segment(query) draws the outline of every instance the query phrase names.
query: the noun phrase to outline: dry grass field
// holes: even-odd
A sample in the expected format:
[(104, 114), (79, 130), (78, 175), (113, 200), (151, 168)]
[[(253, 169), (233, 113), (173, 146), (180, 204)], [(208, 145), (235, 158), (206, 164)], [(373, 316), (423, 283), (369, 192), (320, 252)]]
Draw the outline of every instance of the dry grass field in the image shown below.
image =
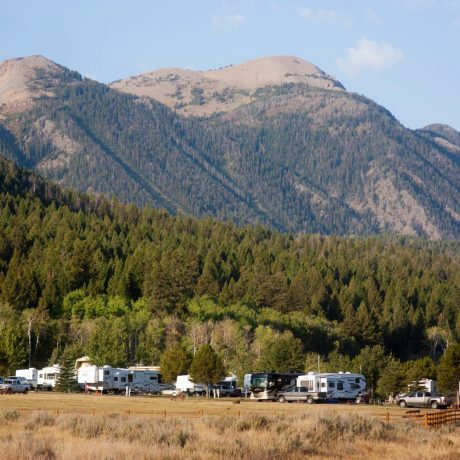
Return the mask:
[(2, 460), (23, 459), (216, 459), (302, 459), (306, 458), (371, 459), (434, 459), (457, 460), (460, 456), (460, 428), (452, 426), (429, 430), (416, 425), (401, 416), (406, 412), (396, 407), (389, 409), (390, 422), (385, 421), (388, 408), (362, 405), (318, 405), (242, 402), (238, 405), (231, 400), (207, 400), (199, 397), (179, 400), (157, 397), (140, 397), (72, 395), (49, 393), (31, 393), (27, 395), (0, 396), (0, 456)]

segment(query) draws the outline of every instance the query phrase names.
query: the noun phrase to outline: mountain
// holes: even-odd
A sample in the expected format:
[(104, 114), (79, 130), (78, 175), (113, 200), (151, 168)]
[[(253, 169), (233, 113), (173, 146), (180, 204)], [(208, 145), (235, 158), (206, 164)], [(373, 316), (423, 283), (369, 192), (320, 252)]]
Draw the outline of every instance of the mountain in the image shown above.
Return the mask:
[(443, 124), (432, 124), (418, 130), (421, 134), (435, 142), (442, 147), (454, 153), (460, 154), (460, 133), (453, 128), (447, 125)]
[[(386, 233), (424, 236), (432, 239), (460, 237), (460, 157), (437, 143), (425, 133), (404, 128), (387, 110), (366, 98), (346, 91), (340, 83), (311, 64), (294, 58), (268, 58), (209, 72), (177, 71), (181, 81), (187, 77), (191, 94), (202, 96), (174, 108), (175, 99), (170, 97), (171, 108), (156, 100), (150, 90), (163, 91), (165, 82), (154, 85), (151, 80), (139, 79), (136, 88), (145, 95), (130, 94), (85, 78), (41, 57), (31, 57), (2, 63), (0, 122), (0, 153), (19, 164), (69, 187), (117, 198), (122, 201), (164, 208), (171, 212), (228, 219), (240, 224), (260, 222), (282, 231), (348, 235)], [(231, 88), (232, 102), (227, 104), (208, 98), (221, 88)], [(12, 88), (13, 73), (21, 84), (26, 103), (17, 104)], [(212, 114), (206, 117), (184, 116), (179, 112), (199, 115), (204, 108)]]
[(343, 85), (337, 80), (327, 74), (313, 64), (295, 57), (285, 56), (276, 56), (257, 59), (233, 66), (205, 71), (197, 71), (172, 68), (167, 68), (114, 82), (110, 86), (118, 90), (139, 96), (147, 96), (155, 99), (172, 108), (181, 114), (198, 116), (209, 115), (220, 112), (227, 112), (246, 104), (256, 101), (265, 96), (264, 88), (284, 85), (292, 83), (301, 83), (310, 87), (335, 90), (344, 90)]

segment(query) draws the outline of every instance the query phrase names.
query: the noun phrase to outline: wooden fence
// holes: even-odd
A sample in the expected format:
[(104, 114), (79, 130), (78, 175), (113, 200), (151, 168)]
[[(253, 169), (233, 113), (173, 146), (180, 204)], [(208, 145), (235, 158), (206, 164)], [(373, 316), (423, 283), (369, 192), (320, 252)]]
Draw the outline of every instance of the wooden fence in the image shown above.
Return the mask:
[[(422, 413), (418, 410), (414, 410), (408, 411), (403, 415), (403, 417), (411, 420), (423, 426), (430, 428), (435, 427), (439, 427), (444, 425), (453, 423), (460, 422), (460, 409), (449, 409), (432, 412), (428, 412), (426, 411)], [(386, 416), (387, 421), (389, 421), (389, 412)]]

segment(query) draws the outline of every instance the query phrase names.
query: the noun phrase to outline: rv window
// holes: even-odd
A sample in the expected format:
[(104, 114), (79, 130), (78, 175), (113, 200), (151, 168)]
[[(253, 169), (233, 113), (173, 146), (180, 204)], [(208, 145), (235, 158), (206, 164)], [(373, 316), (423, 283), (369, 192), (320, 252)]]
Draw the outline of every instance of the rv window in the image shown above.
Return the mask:
[(335, 388), (335, 383), (333, 382), (328, 382), (329, 389), (330, 388)]
[(114, 381), (118, 381), (118, 377), (115, 376), (113, 379)]
[(355, 378), (355, 383), (359, 383), (358, 384), (360, 383), (360, 378)]
[(326, 382), (321, 382), (321, 387), (324, 388), (326, 387)]
[(43, 374), (39, 374), (39, 378), (43, 378)]
[(126, 377), (121, 377), (121, 382), (126, 382)]
[(129, 374), (128, 377), (128, 382), (133, 382), (133, 374)]
[(338, 382), (337, 385), (337, 390), (343, 390), (343, 382)]
[(150, 380), (152, 381), (156, 381), (157, 380), (155, 376), (150, 376)]
[(104, 376), (109, 376), (110, 375), (110, 371), (106, 370), (104, 370)]

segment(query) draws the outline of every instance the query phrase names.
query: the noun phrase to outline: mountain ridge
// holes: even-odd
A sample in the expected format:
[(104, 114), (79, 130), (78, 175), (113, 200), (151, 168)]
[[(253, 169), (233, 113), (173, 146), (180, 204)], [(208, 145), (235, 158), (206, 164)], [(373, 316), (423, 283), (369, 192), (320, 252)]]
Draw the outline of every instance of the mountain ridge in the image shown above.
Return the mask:
[(317, 88), (339, 90), (345, 89), (338, 80), (330, 76), (310, 62), (291, 56), (273, 56), (247, 61), (237, 65), (231, 65), (216, 69), (204, 71), (198, 71), (176, 68), (169, 68), (161, 69), (114, 82), (109, 85), (113, 88), (133, 95), (152, 97), (184, 115), (207, 116), (220, 112), (227, 112), (256, 100), (261, 96), (256, 93), (266, 87), (283, 85), (293, 83), (301, 83)]
[(0, 152), (20, 165), (36, 170), (63, 185), (84, 191), (118, 197), (121, 201), (153, 206), (198, 217), (211, 216), (243, 224), (261, 222), (281, 231), (349, 235), (388, 233), (423, 236), (434, 239), (459, 237), (460, 233), (460, 162), (458, 156), (433, 140), (426, 132), (409, 130), (403, 127), (387, 109), (366, 98), (339, 88), (322, 88), (299, 82), (260, 87), (251, 102), (205, 117), (184, 116), (153, 98), (131, 95), (82, 77), (78, 73), (46, 61), (27, 74), (33, 78), (23, 86), (32, 93), (26, 105), (3, 104), (0, 108)]

